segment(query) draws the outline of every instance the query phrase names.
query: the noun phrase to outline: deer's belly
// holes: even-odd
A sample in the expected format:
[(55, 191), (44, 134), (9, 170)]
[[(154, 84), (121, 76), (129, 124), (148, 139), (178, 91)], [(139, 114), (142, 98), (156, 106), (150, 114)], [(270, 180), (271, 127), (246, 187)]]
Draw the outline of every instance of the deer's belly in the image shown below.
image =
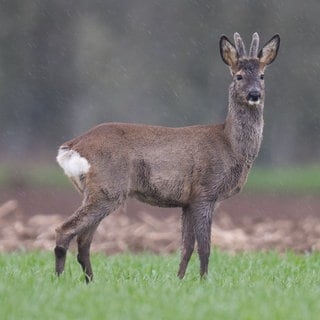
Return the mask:
[(172, 176), (172, 177), (153, 176), (153, 177), (141, 185), (136, 185), (136, 189), (132, 190), (131, 195), (141, 201), (153, 205), (163, 207), (183, 207), (188, 203), (190, 195), (191, 185), (187, 180), (183, 179)]
[(170, 198), (168, 197), (164, 197), (160, 194), (152, 194), (137, 192), (131, 195), (138, 200), (153, 206), (164, 207), (168, 207), (166, 208), (173, 207), (183, 207), (185, 204), (177, 199)]
[(149, 204), (162, 207), (181, 207), (186, 205), (189, 201), (191, 190), (191, 175), (187, 173), (190, 171), (185, 164), (181, 163), (180, 166), (176, 165), (172, 165), (168, 162), (163, 161), (151, 165), (150, 162), (143, 160), (138, 160), (132, 163), (133, 170), (130, 176), (129, 189), (129, 195)]

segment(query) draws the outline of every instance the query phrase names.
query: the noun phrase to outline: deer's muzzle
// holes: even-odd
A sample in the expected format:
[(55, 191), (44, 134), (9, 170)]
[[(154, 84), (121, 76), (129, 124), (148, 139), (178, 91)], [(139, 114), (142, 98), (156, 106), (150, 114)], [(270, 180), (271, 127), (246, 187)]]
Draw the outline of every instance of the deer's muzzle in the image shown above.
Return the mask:
[(250, 102), (254, 103), (258, 102), (261, 97), (261, 95), (259, 91), (251, 91), (247, 96), (247, 101)]

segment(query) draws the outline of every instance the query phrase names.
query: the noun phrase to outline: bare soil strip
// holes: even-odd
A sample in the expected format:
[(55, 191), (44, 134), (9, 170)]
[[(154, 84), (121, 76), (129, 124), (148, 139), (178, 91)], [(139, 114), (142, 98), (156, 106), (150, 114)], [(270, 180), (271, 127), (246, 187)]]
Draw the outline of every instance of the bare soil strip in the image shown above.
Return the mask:
[[(221, 249), (232, 252), (276, 250), (280, 252), (291, 250), (298, 252), (320, 251), (320, 199), (316, 196), (307, 196), (301, 197), (291, 196), (281, 197), (276, 195), (256, 196), (243, 194), (224, 202), (218, 209), (215, 215), (212, 233), (212, 243)], [(28, 250), (50, 250), (54, 249), (55, 233), (56, 226), (81, 203), (81, 199), (74, 191), (56, 190), (6, 190), (0, 194), (0, 252), (8, 252), (21, 249)], [(147, 251), (161, 254), (165, 254), (177, 251), (180, 246), (180, 209), (165, 209), (146, 206), (131, 200), (126, 207), (103, 220), (96, 233), (92, 246), (93, 250), (110, 254), (129, 251), (136, 252)]]

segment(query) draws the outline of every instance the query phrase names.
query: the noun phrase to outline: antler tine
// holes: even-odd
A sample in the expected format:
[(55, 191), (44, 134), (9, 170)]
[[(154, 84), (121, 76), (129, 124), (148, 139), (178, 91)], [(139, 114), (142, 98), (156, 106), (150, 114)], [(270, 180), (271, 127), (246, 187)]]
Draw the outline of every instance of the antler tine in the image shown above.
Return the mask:
[(238, 53), (239, 57), (243, 57), (246, 56), (246, 52), (244, 44), (239, 34), (240, 33), (235, 33), (234, 36), (235, 45)]
[(255, 32), (252, 37), (252, 40), (250, 48), (249, 55), (252, 58), (256, 58), (258, 54), (259, 44), (259, 36), (257, 32)]

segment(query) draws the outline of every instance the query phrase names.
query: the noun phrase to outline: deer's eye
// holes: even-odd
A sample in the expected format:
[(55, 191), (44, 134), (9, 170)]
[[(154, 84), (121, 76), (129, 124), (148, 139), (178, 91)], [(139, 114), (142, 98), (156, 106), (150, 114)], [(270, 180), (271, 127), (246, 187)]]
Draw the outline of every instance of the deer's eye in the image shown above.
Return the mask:
[(264, 74), (261, 74), (260, 77), (261, 80), (264, 80)]
[(236, 79), (238, 80), (242, 80), (243, 79), (242, 75), (238, 74), (237, 76), (236, 74)]

